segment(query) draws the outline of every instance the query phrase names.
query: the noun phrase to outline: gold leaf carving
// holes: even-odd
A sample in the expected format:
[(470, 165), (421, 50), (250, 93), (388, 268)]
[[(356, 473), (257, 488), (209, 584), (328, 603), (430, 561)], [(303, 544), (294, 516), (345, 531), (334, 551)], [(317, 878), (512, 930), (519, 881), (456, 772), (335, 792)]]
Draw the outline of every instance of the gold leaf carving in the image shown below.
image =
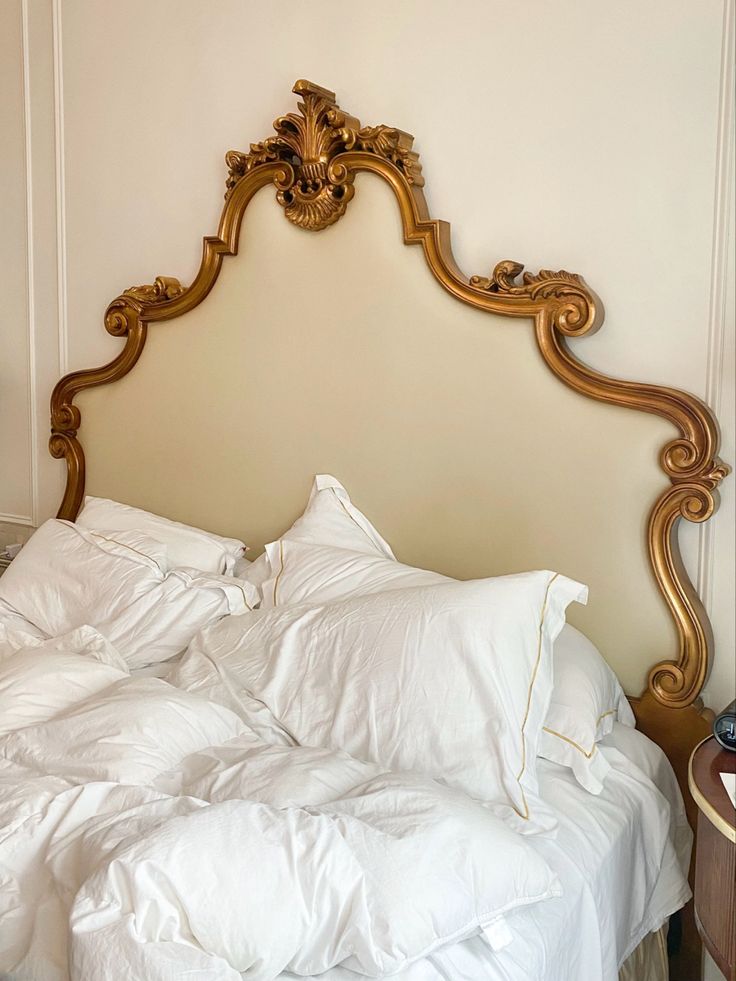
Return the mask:
[(178, 279), (171, 277), (157, 277), (153, 283), (128, 288), (109, 305), (105, 314), (105, 325), (108, 332), (114, 336), (120, 337), (127, 336), (138, 317), (145, 310), (150, 310), (178, 297), (183, 294), (184, 288)]
[(184, 290), (179, 280), (173, 277), (157, 277), (153, 284), (130, 287), (124, 291), (123, 296), (147, 305), (161, 303), (179, 296)]
[(414, 137), (400, 130), (383, 125), (371, 127), (364, 127), (359, 130), (355, 139), (356, 148), (363, 151), (374, 153), (389, 160), (401, 170), (410, 185), (422, 187), (424, 183), (418, 154), (411, 150)]
[(527, 296), (533, 299), (539, 296), (545, 297), (556, 296), (571, 292), (577, 292), (585, 286), (581, 276), (564, 270), (556, 271), (542, 269), (536, 274), (524, 271), (521, 284), (516, 279), (524, 270), (523, 264), (510, 260), (502, 260), (496, 265), (490, 278), (474, 276), (470, 279), (471, 284), (481, 289), (497, 293), (506, 293), (512, 295)]
[(353, 174), (337, 164), (340, 155), (352, 150), (374, 154), (391, 162), (410, 183), (420, 188), (423, 184), (418, 154), (411, 149), (414, 137), (402, 131), (388, 126), (361, 127), (360, 122), (340, 109), (332, 92), (305, 80), (298, 80), (292, 91), (303, 98), (298, 104), (299, 114), (289, 113), (274, 120), (276, 135), (251, 145), (248, 153), (232, 150), (225, 155), (228, 171), (226, 199), (243, 177), (257, 167), (278, 162), (284, 164), (283, 172), (274, 178), (277, 188), (277, 198), (290, 222), (309, 230), (323, 230), (341, 217), (353, 195)]
[[(589, 330), (593, 323), (590, 294), (581, 276), (564, 270), (556, 271), (544, 269), (535, 274), (524, 272), (523, 264), (510, 260), (502, 260), (495, 267), (490, 277), (471, 276), (470, 284), (478, 289), (496, 294), (538, 300), (559, 300), (553, 310), (553, 325), (567, 336), (579, 336)], [(520, 283), (517, 278), (523, 273)]]

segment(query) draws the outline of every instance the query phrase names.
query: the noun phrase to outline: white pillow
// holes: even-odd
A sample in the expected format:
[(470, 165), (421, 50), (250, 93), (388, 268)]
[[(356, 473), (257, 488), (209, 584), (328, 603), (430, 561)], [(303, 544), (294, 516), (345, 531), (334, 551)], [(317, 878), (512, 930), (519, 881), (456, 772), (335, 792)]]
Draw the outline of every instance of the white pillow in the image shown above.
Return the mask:
[(0, 662), (0, 735), (48, 720), (128, 676), (126, 665), (105, 639), (91, 627), (85, 626), (62, 637), (39, 643), (31, 643)]
[(571, 768), (578, 782), (592, 794), (599, 794), (610, 766), (596, 744), (612, 730), (615, 720), (635, 727), (635, 717), (617, 678), (598, 650), (587, 637), (570, 625), (566, 625), (555, 644), (554, 653), (554, 687), (539, 743), (538, 754), (544, 758)]
[(389, 559), (395, 558), (391, 548), (361, 511), (353, 505), (347, 492), (341, 483), (332, 475), (323, 474), (315, 476), (305, 511), (280, 539), (266, 546), (266, 551), (247, 567), (239, 564), (237, 574), (260, 590), (264, 582), (276, 573), (281, 542), (297, 542), (349, 549), (365, 554), (377, 554)]
[(95, 531), (115, 533), (122, 530), (141, 532), (161, 542), (168, 548), (169, 568), (180, 567), (190, 567), (205, 572), (230, 574), (237, 559), (243, 555), (244, 543), (238, 540), (224, 537), (153, 514), (137, 508), (110, 500), (87, 496), (84, 505), (77, 518), (77, 525)]
[[(610, 766), (596, 747), (597, 742), (609, 732), (615, 719), (634, 726), (634, 717), (616, 676), (593, 644), (571, 625), (565, 624), (554, 646), (554, 680), (552, 698), (537, 752), (545, 758), (571, 768), (580, 785), (598, 795)], [(434, 583), (455, 581), (437, 573), (404, 565), (377, 553), (372, 555), (341, 549), (282, 540), (266, 547), (273, 569), (272, 575), (262, 586), (262, 609), (300, 602), (321, 603), (388, 590)]]
[(117, 682), (96, 696), (88, 699), (47, 722), (11, 733), (0, 744), (0, 755), (10, 761), (79, 783), (106, 781), (129, 784), (149, 784), (161, 773), (177, 765), (187, 756), (210, 746), (225, 742), (244, 732), (244, 727), (236, 715), (225, 708), (176, 689), (156, 678), (128, 679)]
[(265, 547), (271, 567), (271, 575), (262, 585), (262, 609), (302, 602), (320, 603), (381, 592), (392, 589), (456, 581), (438, 573), (405, 565), (377, 551), (370, 553), (322, 545), (314, 545), (292, 540), (285, 537)]
[(0, 579), (0, 597), (49, 637), (64, 634), (76, 627), (118, 614), (133, 602), (163, 580), (165, 567), (156, 559), (162, 545), (136, 532), (121, 532), (116, 538), (104, 537), (66, 521), (52, 519), (45, 522), (32, 536)]
[(86, 623), (95, 627), (113, 643), (131, 668), (164, 660), (183, 650), (198, 630), (226, 614), (243, 612), (257, 600), (255, 588), (236, 579), (199, 573), (195, 570), (178, 569), (166, 574), (150, 553), (162, 548), (141, 533), (128, 531), (109, 538), (69, 522), (52, 519), (38, 529), (0, 580), (0, 597), (48, 636), (58, 636)]
[(95, 625), (123, 655), (129, 667), (135, 669), (164, 661), (184, 651), (196, 633), (201, 629), (230, 614), (239, 614), (253, 607), (258, 600), (257, 591), (249, 584), (231, 577), (202, 574), (193, 569), (176, 569), (124, 610), (95, 620)]
[(198, 653), (211, 657), (226, 686), (242, 689), (265, 704), (276, 719), (300, 744), (338, 749), (396, 770), (415, 770), (497, 805), (521, 832), (552, 826), (554, 820), (538, 801), (535, 762), (538, 740), (551, 694), (553, 641), (564, 624), (564, 610), (571, 600), (586, 600), (586, 588), (550, 571), (497, 578), (394, 590), (323, 605), (300, 604), (228, 618), (203, 633), (197, 640)]
[(332, 475), (317, 475), (314, 479), (307, 506), (303, 514), (282, 537), (282, 540), (329, 545), (369, 553), (376, 552), (390, 558), (394, 557), (390, 547), (367, 518), (353, 505), (347, 492), (341, 483)]

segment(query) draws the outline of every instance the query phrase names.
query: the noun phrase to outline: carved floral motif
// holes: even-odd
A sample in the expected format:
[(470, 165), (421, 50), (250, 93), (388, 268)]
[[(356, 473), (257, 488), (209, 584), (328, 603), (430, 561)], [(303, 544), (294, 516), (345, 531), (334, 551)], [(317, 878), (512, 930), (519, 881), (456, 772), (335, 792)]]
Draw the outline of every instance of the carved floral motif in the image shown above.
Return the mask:
[(256, 167), (277, 162), (284, 164), (284, 177), (276, 178), (277, 198), (289, 220), (306, 230), (321, 230), (341, 218), (353, 194), (353, 175), (339, 165), (339, 155), (352, 150), (372, 153), (387, 159), (402, 172), (408, 183), (418, 186), (424, 185), (418, 155), (412, 150), (413, 136), (389, 126), (360, 127), (360, 122), (337, 107), (334, 93), (305, 80), (299, 80), (292, 90), (303, 98), (298, 104), (300, 115), (290, 113), (274, 120), (275, 136), (251, 145), (248, 153), (231, 150), (225, 156), (228, 171), (226, 198), (242, 178)]

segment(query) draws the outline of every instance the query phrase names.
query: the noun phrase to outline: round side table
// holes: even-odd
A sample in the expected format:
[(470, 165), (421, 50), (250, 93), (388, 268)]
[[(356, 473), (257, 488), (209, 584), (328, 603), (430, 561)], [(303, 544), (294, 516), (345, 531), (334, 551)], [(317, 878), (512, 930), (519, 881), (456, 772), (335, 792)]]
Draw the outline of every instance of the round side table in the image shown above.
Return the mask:
[(698, 745), (691, 755), (689, 767), (689, 789), (699, 809), (696, 836), (696, 859), (694, 904), (696, 924), (705, 947), (728, 981), (736, 981), (736, 811), (731, 803), (720, 776), (721, 772), (736, 773), (736, 753), (721, 748), (711, 735)]

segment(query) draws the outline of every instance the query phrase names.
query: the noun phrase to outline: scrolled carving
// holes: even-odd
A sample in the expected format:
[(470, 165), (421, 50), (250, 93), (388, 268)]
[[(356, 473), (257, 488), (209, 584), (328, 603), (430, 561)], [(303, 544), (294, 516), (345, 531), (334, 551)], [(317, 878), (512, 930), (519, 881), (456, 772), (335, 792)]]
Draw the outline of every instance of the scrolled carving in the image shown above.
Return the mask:
[(139, 313), (125, 300), (118, 298), (109, 305), (105, 313), (104, 322), (107, 332), (116, 337), (124, 337), (128, 334)]
[(62, 403), (54, 408), (52, 415), (52, 431), (57, 434), (73, 434), (75, 435), (81, 423), (81, 414), (78, 407), (69, 403)]
[(184, 288), (178, 279), (171, 277), (157, 277), (153, 284), (141, 285), (128, 288), (109, 305), (105, 313), (104, 321), (106, 329), (111, 335), (118, 337), (126, 337), (141, 314), (147, 309), (160, 305), (176, 298), (183, 294)]
[(581, 336), (593, 328), (596, 315), (595, 303), (591, 293), (580, 275), (563, 270), (555, 271), (544, 269), (535, 274), (524, 271), (524, 264), (511, 260), (501, 260), (495, 267), (490, 277), (471, 276), (470, 285), (480, 290), (497, 294), (525, 298), (534, 301), (552, 301), (551, 312), (554, 327), (567, 336)]
[(409, 184), (418, 187), (424, 187), (424, 180), (418, 153), (412, 150), (413, 136), (403, 131), (383, 125), (362, 127), (355, 136), (355, 149), (377, 154), (392, 162), (402, 173)]
[(84, 489), (85, 477), (85, 459), (83, 450), (74, 433), (52, 433), (49, 442), (49, 451), (53, 458), (66, 460), (67, 469), (67, 483), (63, 499), (57, 513), (57, 517), (69, 520), (74, 520), (81, 506)]
[(184, 288), (178, 279), (171, 277), (158, 276), (153, 284), (130, 287), (123, 292), (121, 298), (126, 298), (147, 306), (162, 303), (177, 297), (184, 292)]
[(687, 575), (679, 552), (678, 525), (681, 518), (699, 524), (709, 519), (717, 508), (718, 501), (715, 487), (702, 479), (675, 483), (660, 496), (650, 515), (648, 537), (650, 557), (654, 573), (678, 629), (680, 649), (677, 660), (668, 660), (656, 664), (649, 673), (649, 689), (660, 704), (681, 708), (693, 703), (698, 696), (707, 676), (709, 658), (710, 632), (707, 615), (698, 596)]
[(298, 80), (292, 90), (303, 98), (298, 104), (299, 114), (289, 113), (276, 119), (273, 123), (276, 135), (251, 145), (248, 153), (230, 150), (224, 159), (228, 168), (226, 199), (242, 178), (256, 168), (279, 161), (288, 165), (283, 177), (276, 178), (277, 199), (289, 221), (307, 230), (322, 230), (337, 221), (344, 213), (354, 193), (352, 171), (334, 165), (340, 154), (353, 150), (374, 154), (391, 162), (410, 184), (421, 187), (423, 183), (418, 155), (411, 148), (414, 137), (398, 129), (386, 126), (361, 127), (360, 122), (339, 108), (334, 93), (305, 80)]
[(717, 457), (710, 457), (711, 444), (704, 440), (697, 441), (686, 438), (678, 438), (666, 444), (661, 453), (660, 460), (663, 468), (673, 481), (689, 481), (696, 479), (705, 487), (713, 489), (730, 473), (730, 467)]

